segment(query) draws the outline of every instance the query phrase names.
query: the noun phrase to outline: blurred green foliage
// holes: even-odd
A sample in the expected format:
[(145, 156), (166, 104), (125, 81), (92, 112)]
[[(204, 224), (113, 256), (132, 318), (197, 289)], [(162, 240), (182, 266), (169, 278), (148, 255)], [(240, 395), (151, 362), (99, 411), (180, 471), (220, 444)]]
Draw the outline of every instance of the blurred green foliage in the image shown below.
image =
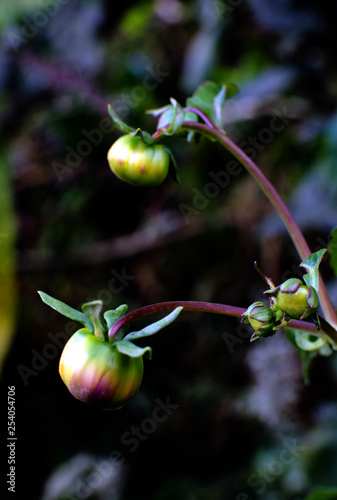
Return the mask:
[[(1, 264), (0, 271), (0, 301), (1, 305), (0, 310), (0, 372), (1, 372), (4, 359), (9, 349), (15, 326), (15, 310), (16, 296), (15, 273), (15, 267), (16, 253), (15, 249), (16, 229), (16, 223), (11, 192), (11, 179), (6, 156), (0, 157), (0, 190), (1, 194), (0, 199), (0, 260)], [(5, 154), (5, 148), (3, 148), (1, 153)]]
[[(252, 346), (236, 319), (183, 313), (176, 323), (152, 341), (153, 361), (147, 362), (141, 392), (120, 413), (102, 413), (81, 404), (69, 396), (56, 371), (63, 341), (76, 328), (41, 303), (36, 291), (41, 289), (74, 307), (99, 297), (109, 309), (128, 302), (130, 310), (158, 301), (183, 299), (222, 302), (244, 307), (259, 297), (264, 285), (252, 266), (255, 259), (276, 284), (298, 271), (299, 257), (264, 197), (243, 169), (213, 195), (208, 185), (219, 172), (226, 172), (231, 157), (207, 139), (193, 146), (181, 137), (163, 140), (173, 150), (180, 169), (181, 185), (169, 179), (155, 190), (135, 189), (112, 176), (106, 160), (107, 150), (120, 134), (107, 125), (109, 102), (129, 125), (154, 132), (155, 120), (144, 111), (168, 104), (171, 96), (183, 103), (203, 80), (238, 84), (239, 94), (229, 101), (224, 116), (226, 133), (239, 144), (253, 147), (257, 162), (289, 204), (313, 251), (327, 245), (336, 221), (336, 162), (337, 70), (335, 61), (337, 1), (326, 5), (312, 1), (150, 0), (140, 2), (78, 1), (1, 1), (0, 11), (1, 202), (0, 231), (14, 236), (17, 222), (16, 250), (12, 238), (0, 241), (1, 265), (12, 281), (11, 267), (16, 260), (16, 333), (2, 373), (3, 406), (7, 385), (16, 385), (18, 443), (17, 454), (17, 491), (27, 497), (49, 500), (63, 497), (55, 485), (47, 490), (47, 482), (62, 464), (70, 472), (78, 453), (100, 461), (119, 449), (125, 460), (119, 489), (100, 481), (101, 489), (90, 490), (90, 498), (155, 499), (303, 500), (315, 486), (335, 487), (337, 370), (334, 358), (315, 358), (308, 387), (302, 384), (299, 356), (281, 335)], [(121, 441), (122, 436), (151, 417), (157, 398), (180, 406), (132, 451)], [(304, 448), (288, 467), (277, 468), (286, 438)], [(337, 305), (334, 275), (327, 258), (321, 267)], [(12, 317), (11, 309), (9, 288), (1, 292), (1, 318)], [(198, 212), (186, 222), (178, 208), (183, 202)], [(74, 475), (69, 483), (88, 480), (90, 467), (85, 465), (81, 476)], [(20, 365), (29, 370), (24, 381), (17, 370)], [(278, 131), (270, 129), (274, 116), (279, 116)], [(233, 336), (231, 344), (226, 343), (226, 332)]]

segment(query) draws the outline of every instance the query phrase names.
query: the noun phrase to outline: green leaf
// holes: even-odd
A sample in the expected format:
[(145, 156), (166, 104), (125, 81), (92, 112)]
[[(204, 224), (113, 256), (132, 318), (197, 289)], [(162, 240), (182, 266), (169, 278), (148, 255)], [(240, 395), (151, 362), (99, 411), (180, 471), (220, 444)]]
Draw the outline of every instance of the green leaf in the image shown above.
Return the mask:
[(120, 340), (122, 341), (115, 342), (114, 345), (118, 351), (119, 352), (133, 358), (143, 357), (141, 356), (146, 355), (150, 360), (152, 357), (152, 351), (151, 347), (148, 346), (143, 348), (137, 346), (131, 342), (130, 342), (126, 340)]
[(220, 85), (211, 81), (206, 81), (198, 87), (192, 96), (186, 100), (188, 106), (195, 107), (201, 110), (219, 129), (223, 127), (222, 112), (223, 106), (226, 100), (237, 93), (237, 88), (232, 84), (228, 84)]
[(149, 336), (153, 335), (159, 331), (173, 322), (178, 316), (183, 308), (184, 307), (178, 307), (168, 315), (155, 323), (151, 324), (139, 331), (129, 333), (123, 340), (132, 340)]
[(71, 319), (79, 322), (83, 324), (89, 331), (94, 332), (94, 328), (91, 322), (85, 314), (52, 297), (42, 291), (38, 291), (39, 294), (43, 302), (63, 315)]
[(302, 373), (305, 383), (309, 383), (309, 371), (312, 360), (319, 355), (327, 357), (332, 355), (334, 351), (331, 346), (328, 338), (323, 337), (303, 331), (297, 329), (285, 328), (286, 337), (297, 350), (300, 355), (302, 367)]
[(126, 134), (128, 133), (132, 133), (136, 132), (136, 129), (128, 125), (119, 117), (110, 104), (108, 106), (108, 111), (113, 124), (117, 129)]
[(337, 488), (315, 488), (306, 498), (305, 500), (336, 500), (337, 498)]
[(300, 265), (307, 270), (308, 274), (304, 275), (303, 278), (307, 286), (313, 287), (318, 294), (319, 284), (319, 266), (321, 262), (323, 257), (327, 251), (327, 249), (322, 249), (312, 254), (303, 261)]
[(330, 255), (330, 264), (333, 269), (336, 276), (337, 276), (337, 227), (332, 230), (330, 237), (330, 240), (328, 246), (328, 251)]
[(295, 330), (295, 340), (299, 348), (305, 351), (313, 351), (318, 349), (322, 347), (327, 341), (328, 340), (311, 334), (307, 332), (304, 332), (299, 330)]

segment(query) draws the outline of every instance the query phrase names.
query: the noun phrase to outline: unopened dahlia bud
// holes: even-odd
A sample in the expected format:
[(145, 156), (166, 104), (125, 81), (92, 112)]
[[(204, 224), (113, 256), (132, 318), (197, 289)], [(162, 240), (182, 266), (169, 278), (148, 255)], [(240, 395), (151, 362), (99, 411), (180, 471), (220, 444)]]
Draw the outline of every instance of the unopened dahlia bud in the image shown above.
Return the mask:
[(275, 289), (270, 291), (274, 296), (276, 300), (275, 305), (287, 315), (288, 319), (303, 319), (313, 314), (316, 314), (319, 303), (318, 295), (314, 288), (303, 284), (303, 283), (300, 279), (290, 278)]
[(110, 147), (108, 154), (108, 162), (111, 169), (118, 178), (135, 186), (152, 187), (156, 186), (163, 182), (168, 173), (170, 158), (168, 153), (162, 145), (155, 144), (149, 145), (144, 143), (140, 137), (128, 134), (121, 137)]
[(133, 358), (119, 352), (114, 344), (109, 343), (97, 337), (87, 329), (83, 328), (77, 331), (69, 340), (65, 346), (60, 359), (59, 370), (61, 378), (73, 396), (81, 401), (108, 409), (115, 409), (119, 408), (138, 391), (143, 375), (143, 361), (142, 357)]
[(243, 321), (251, 325), (255, 332), (250, 340), (254, 340), (259, 337), (261, 338), (271, 336), (276, 332), (273, 329), (275, 325), (274, 314), (271, 308), (260, 301), (252, 303), (242, 316)]

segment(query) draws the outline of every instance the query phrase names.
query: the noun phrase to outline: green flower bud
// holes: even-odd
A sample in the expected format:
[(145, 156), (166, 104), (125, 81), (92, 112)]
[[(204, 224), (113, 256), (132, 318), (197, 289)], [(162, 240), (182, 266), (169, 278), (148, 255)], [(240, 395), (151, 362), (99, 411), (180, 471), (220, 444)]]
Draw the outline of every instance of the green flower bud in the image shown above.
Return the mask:
[(63, 381), (73, 396), (84, 402), (99, 406), (105, 409), (118, 409), (137, 392), (141, 383), (143, 374), (143, 361), (142, 357), (133, 358), (119, 352), (114, 345), (102, 340), (85, 328), (77, 331), (66, 344), (62, 353), (59, 365), (59, 372)]
[(117, 140), (111, 147), (108, 153), (108, 161), (111, 169), (117, 177), (124, 181), (136, 186), (151, 187), (156, 186), (163, 182), (168, 173), (170, 159), (169, 155), (163, 146), (158, 144), (150, 145), (145, 144), (139, 136), (124, 135)]
[(267, 306), (262, 302), (255, 302), (249, 306), (249, 307), (242, 316), (244, 321), (250, 324), (254, 330), (255, 334), (253, 336), (251, 340), (253, 340), (258, 337), (267, 337), (272, 335), (276, 332), (273, 329), (275, 325), (274, 314), (271, 308)]
[(306, 285), (299, 279), (291, 278), (284, 282), (280, 286), (270, 292), (276, 293), (275, 297), (277, 307), (287, 315), (290, 319), (303, 319), (317, 312), (319, 301), (317, 293), (315, 289)]

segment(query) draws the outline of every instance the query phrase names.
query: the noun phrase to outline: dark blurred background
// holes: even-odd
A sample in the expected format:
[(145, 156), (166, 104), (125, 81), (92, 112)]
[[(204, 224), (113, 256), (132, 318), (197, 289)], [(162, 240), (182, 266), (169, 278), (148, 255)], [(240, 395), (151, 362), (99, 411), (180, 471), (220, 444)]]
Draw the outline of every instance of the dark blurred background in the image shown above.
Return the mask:
[[(172, 96), (183, 104), (202, 81), (235, 82), (240, 92), (226, 104), (225, 127), (228, 135), (243, 147), (252, 146), (258, 164), (289, 204), (313, 251), (326, 246), (337, 217), (337, 128), (336, 1), (325, 2), (286, 0), (165, 0), (130, 2), (55, 0), (2, 0), (0, 6), (0, 261), (1, 406), (2, 416), (1, 434), (6, 437), (6, 387), (16, 385), (16, 491), (20, 498), (45, 500), (78, 499), (106, 500), (153, 499), (301, 500), (316, 486), (336, 487), (337, 453), (337, 358), (320, 356), (313, 359), (309, 386), (303, 383), (299, 356), (282, 334), (250, 345), (248, 332), (236, 319), (184, 312), (175, 323), (152, 339), (153, 361), (145, 360), (145, 376), (140, 391), (122, 410), (109, 413), (92, 408), (73, 399), (58, 376), (58, 363), (64, 341), (77, 327), (41, 302), (36, 290), (42, 290), (76, 308), (89, 299), (101, 299), (108, 310), (127, 302), (130, 310), (155, 302), (171, 300), (204, 300), (246, 307), (266, 288), (253, 266), (254, 259), (276, 283), (298, 271), (299, 258), (289, 238), (261, 191), (243, 170), (231, 176), (225, 187), (210, 189), (211, 175), (226, 171), (231, 158), (221, 147), (204, 139), (194, 146), (181, 137), (163, 140), (174, 151), (182, 180), (179, 185), (169, 178), (156, 189), (138, 189), (119, 181), (110, 171), (106, 159), (108, 148), (121, 134), (109, 125), (107, 107), (109, 102), (128, 124), (153, 132), (157, 122), (144, 111), (166, 105)], [(333, 273), (326, 259), (321, 270), (337, 303)]]

